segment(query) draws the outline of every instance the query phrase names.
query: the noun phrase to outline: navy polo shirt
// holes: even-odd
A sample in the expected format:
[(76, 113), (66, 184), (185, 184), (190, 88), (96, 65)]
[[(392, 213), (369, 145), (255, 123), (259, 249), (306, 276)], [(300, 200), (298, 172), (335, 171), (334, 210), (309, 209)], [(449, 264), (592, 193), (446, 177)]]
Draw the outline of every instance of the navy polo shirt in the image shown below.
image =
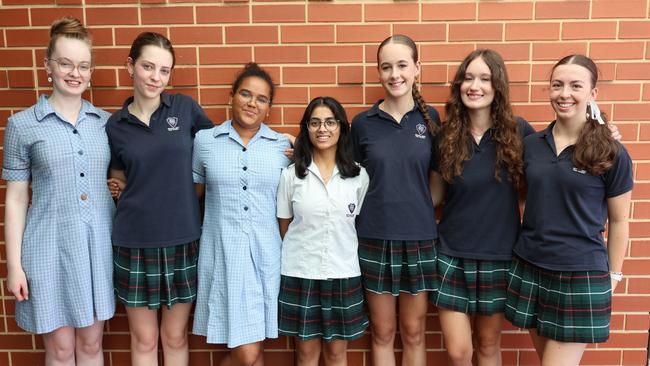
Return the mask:
[[(472, 139), (467, 143), (472, 145), (473, 151), (469, 160), (464, 162), (461, 175), (456, 177), (451, 184), (446, 185), (446, 196), (439, 228), (439, 239), (438, 250), (445, 255), (462, 258), (482, 260), (510, 260), (512, 256), (512, 249), (517, 239), (520, 228), (520, 216), (517, 191), (508, 177), (507, 169), (502, 167), (500, 173), (501, 182), (494, 178), (497, 145), (493, 137), (494, 129), (488, 129), (478, 144)], [(522, 138), (535, 132), (528, 122), (521, 118), (517, 118), (518, 130)]]
[(545, 269), (560, 271), (608, 271), (608, 259), (603, 237), (604, 227), (607, 220), (607, 199), (630, 191), (633, 187), (632, 162), (625, 148), (617, 142), (619, 150), (612, 167), (602, 175), (594, 176), (573, 166), (572, 160), (573, 146), (566, 147), (557, 157), (552, 131), (555, 121), (544, 130), (527, 137), (524, 141), (524, 160), (528, 191), (521, 234), (513, 252), (525, 260)]
[(193, 186), (192, 171), (192, 152), (194, 135), (198, 130), (213, 127), (212, 123), (198, 104), (190, 96), (162, 93), (161, 104), (151, 117), (149, 127), (130, 113), (127, 107), (133, 101), (133, 97), (128, 98), (121, 109), (113, 114), (108, 120), (106, 129), (111, 147), (111, 169), (124, 170), (127, 180), (127, 184), (118, 202), (115, 215), (112, 239), (114, 245), (132, 248), (158, 248), (188, 243), (198, 239), (200, 235), (199, 206)]
[[(389, 240), (431, 240), (437, 238), (436, 222), (428, 182), (428, 178), (432, 165), (432, 150), (433, 138), (429, 133), (421, 112), (415, 107), (403, 116), (399, 124), (387, 113), (379, 109), (380, 100), (370, 109), (357, 115), (352, 122), (352, 136), (355, 159), (366, 169), (370, 179), (369, 187), (357, 221), (358, 237)], [(429, 114), (435, 123), (440, 124), (439, 116), (436, 110), (430, 107)]]

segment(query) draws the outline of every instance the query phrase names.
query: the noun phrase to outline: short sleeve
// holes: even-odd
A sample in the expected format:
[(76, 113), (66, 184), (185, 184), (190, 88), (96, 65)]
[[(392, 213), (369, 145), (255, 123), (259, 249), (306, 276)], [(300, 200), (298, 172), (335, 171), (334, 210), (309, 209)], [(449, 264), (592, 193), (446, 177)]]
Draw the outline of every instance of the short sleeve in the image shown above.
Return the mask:
[(202, 160), (201, 155), (201, 140), (198, 136), (194, 141), (192, 156), (192, 170), (193, 182), (199, 184), (205, 184), (205, 167)]
[(192, 121), (193, 119), (192, 128), (192, 135), (194, 136), (199, 130), (211, 128), (214, 126), (213, 122), (209, 119), (202, 107), (193, 99), (191, 99), (192, 103)]
[(9, 181), (28, 181), (31, 176), (31, 161), (29, 153), (29, 148), (21, 135), (20, 127), (18, 126), (13, 118), (9, 118), (8, 124), (5, 132), (4, 145), (4, 154), (2, 174), (2, 178)]
[(352, 147), (354, 158), (354, 160), (360, 164), (363, 164), (364, 159), (360, 143), (360, 123), (357, 118), (353, 120), (351, 127), (351, 133)]
[(365, 169), (361, 167), (359, 176), (360, 180), (360, 184), (357, 190), (357, 203), (358, 201), (357, 213), (359, 213), (363, 204), (364, 199), (368, 189), (369, 183), (369, 177)]
[(606, 194), (607, 198), (614, 197), (630, 191), (633, 187), (633, 172), (632, 161), (626, 149), (621, 145), (617, 143), (619, 150), (613, 166), (604, 174), (606, 189)]
[(293, 169), (286, 168), (282, 172), (280, 182), (278, 187), (277, 196), (277, 206), (276, 217), (283, 219), (289, 219), (293, 217), (292, 197), (293, 191), (292, 182), (293, 178), (292, 175), (295, 176), (295, 173)]
[(528, 123), (528, 121), (521, 117), (517, 116), (516, 119), (516, 124), (517, 122), (519, 132), (522, 138), (524, 138), (536, 132), (534, 128)]

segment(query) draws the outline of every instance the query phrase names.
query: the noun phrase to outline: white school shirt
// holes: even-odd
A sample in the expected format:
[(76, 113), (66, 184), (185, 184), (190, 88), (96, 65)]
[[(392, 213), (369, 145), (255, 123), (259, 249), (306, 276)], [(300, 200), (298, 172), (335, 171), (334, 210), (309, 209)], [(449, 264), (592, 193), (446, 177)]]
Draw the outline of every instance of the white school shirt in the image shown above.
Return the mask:
[(334, 167), (333, 173), (326, 185), (323, 181), (318, 167), (312, 162), (308, 168), (306, 177), (302, 180), (296, 176), (295, 165), (291, 165), (283, 171), (278, 190), (277, 205), (277, 217), (286, 219), (293, 218), (283, 239), (282, 250), (281, 275), (317, 280), (356, 277), (361, 275), (357, 251), (358, 244), (355, 226), (355, 219), (361, 208), (369, 183), (369, 178), (364, 168), (361, 168), (360, 174), (356, 177), (342, 178), (337, 167)]

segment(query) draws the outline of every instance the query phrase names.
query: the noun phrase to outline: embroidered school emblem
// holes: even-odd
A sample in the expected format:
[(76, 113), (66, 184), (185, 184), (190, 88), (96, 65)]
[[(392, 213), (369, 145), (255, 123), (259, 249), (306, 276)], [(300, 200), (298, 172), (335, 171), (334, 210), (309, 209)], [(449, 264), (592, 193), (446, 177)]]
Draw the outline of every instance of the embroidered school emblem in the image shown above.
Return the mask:
[(167, 117), (166, 121), (169, 127), (168, 126), (168, 131), (175, 131), (179, 130), (180, 127), (178, 125), (178, 117)]
[(416, 125), (416, 132), (415, 137), (422, 139), (425, 139), (426, 137), (425, 132), (426, 134), (427, 129), (426, 125), (420, 123)]
[(354, 217), (354, 213), (356, 206), (354, 203), (350, 203), (348, 206), (349, 214), (346, 214), (346, 217)]

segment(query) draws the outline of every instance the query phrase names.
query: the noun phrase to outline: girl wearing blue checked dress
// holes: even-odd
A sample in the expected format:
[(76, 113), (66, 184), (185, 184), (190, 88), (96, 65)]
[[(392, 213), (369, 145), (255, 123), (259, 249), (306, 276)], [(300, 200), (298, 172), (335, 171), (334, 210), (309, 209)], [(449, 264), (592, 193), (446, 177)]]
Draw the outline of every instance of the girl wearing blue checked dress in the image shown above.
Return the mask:
[(339, 102), (330, 97), (318, 97), (311, 101), (304, 112), (294, 154), (295, 164), (284, 170), (278, 190), (277, 213), (283, 243), (282, 250), (282, 275), (279, 302), (279, 334), (296, 337), (297, 364), (301, 366), (318, 366), (322, 347), (325, 365), (347, 365), (347, 341), (361, 337), (369, 321), (365, 313), (357, 249), (355, 219), (362, 206), (369, 179), (366, 172), (354, 162), (349, 137), (350, 129), (344, 109)]
[[(557, 119), (545, 129), (524, 139), (524, 158), (525, 174), (528, 187), (521, 234), (514, 248), (515, 257), (510, 268), (505, 316), (517, 327), (528, 328), (543, 366), (578, 365), (588, 343), (604, 342), (608, 339), (611, 314), (611, 295), (623, 276), (621, 270), (628, 243), (628, 218), (632, 185), (632, 162), (625, 148), (611, 137), (607, 120), (596, 105), (598, 71), (594, 62), (584, 55), (569, 55), (553, 66), (548, 97)], [(602, 237), (608, 222), (607, 246)]]
[(280, 281), (281, 240), (276, 217), (276, 195), (281, 172), (290, 162), (283, 153), (290, 146), (287, 137), (272, 130), (263, 122), (268, 116), (274, 96), (273, 81), (267, 72), (254, 63), (248, 63), (237, 76), (231, 88), (231, 119), (211, 129), (200, 131), (195, 138), (192, 161), (195, 186), (200, 195), (205, 194), (205, 212), (201, 237), (198, 270), (198, 295), (194, 317), (193, 334), (205, 336), (208, 343), (226, 344), (231, 351), (221, 365), (264, 365), (263, 342), (266, 338), (278, 338), (278, 296)]
[(102, 336), (104, 321), (114, 316), (115, 305), (112, 289), (112, 277), (110, 233), (114, 206), (106, 182), (110, 154), (105, 128), (108, 114), (81, 98), (89, 86), (93, 67), (90, 35), (77, 19), (66, 17), (54, 22), (44, 64), (52, 90), (51, 96), (41, 95), (36, 105), (9, 118), (5, 135), (2, 179), (7, 181), (5, 213), (5, 232), (8, 272), (7, 283), (8, 291), (16, 297), (16, 321), (23, 330), (43, 335), (46, 365), (70, 364), (103, 365)]

